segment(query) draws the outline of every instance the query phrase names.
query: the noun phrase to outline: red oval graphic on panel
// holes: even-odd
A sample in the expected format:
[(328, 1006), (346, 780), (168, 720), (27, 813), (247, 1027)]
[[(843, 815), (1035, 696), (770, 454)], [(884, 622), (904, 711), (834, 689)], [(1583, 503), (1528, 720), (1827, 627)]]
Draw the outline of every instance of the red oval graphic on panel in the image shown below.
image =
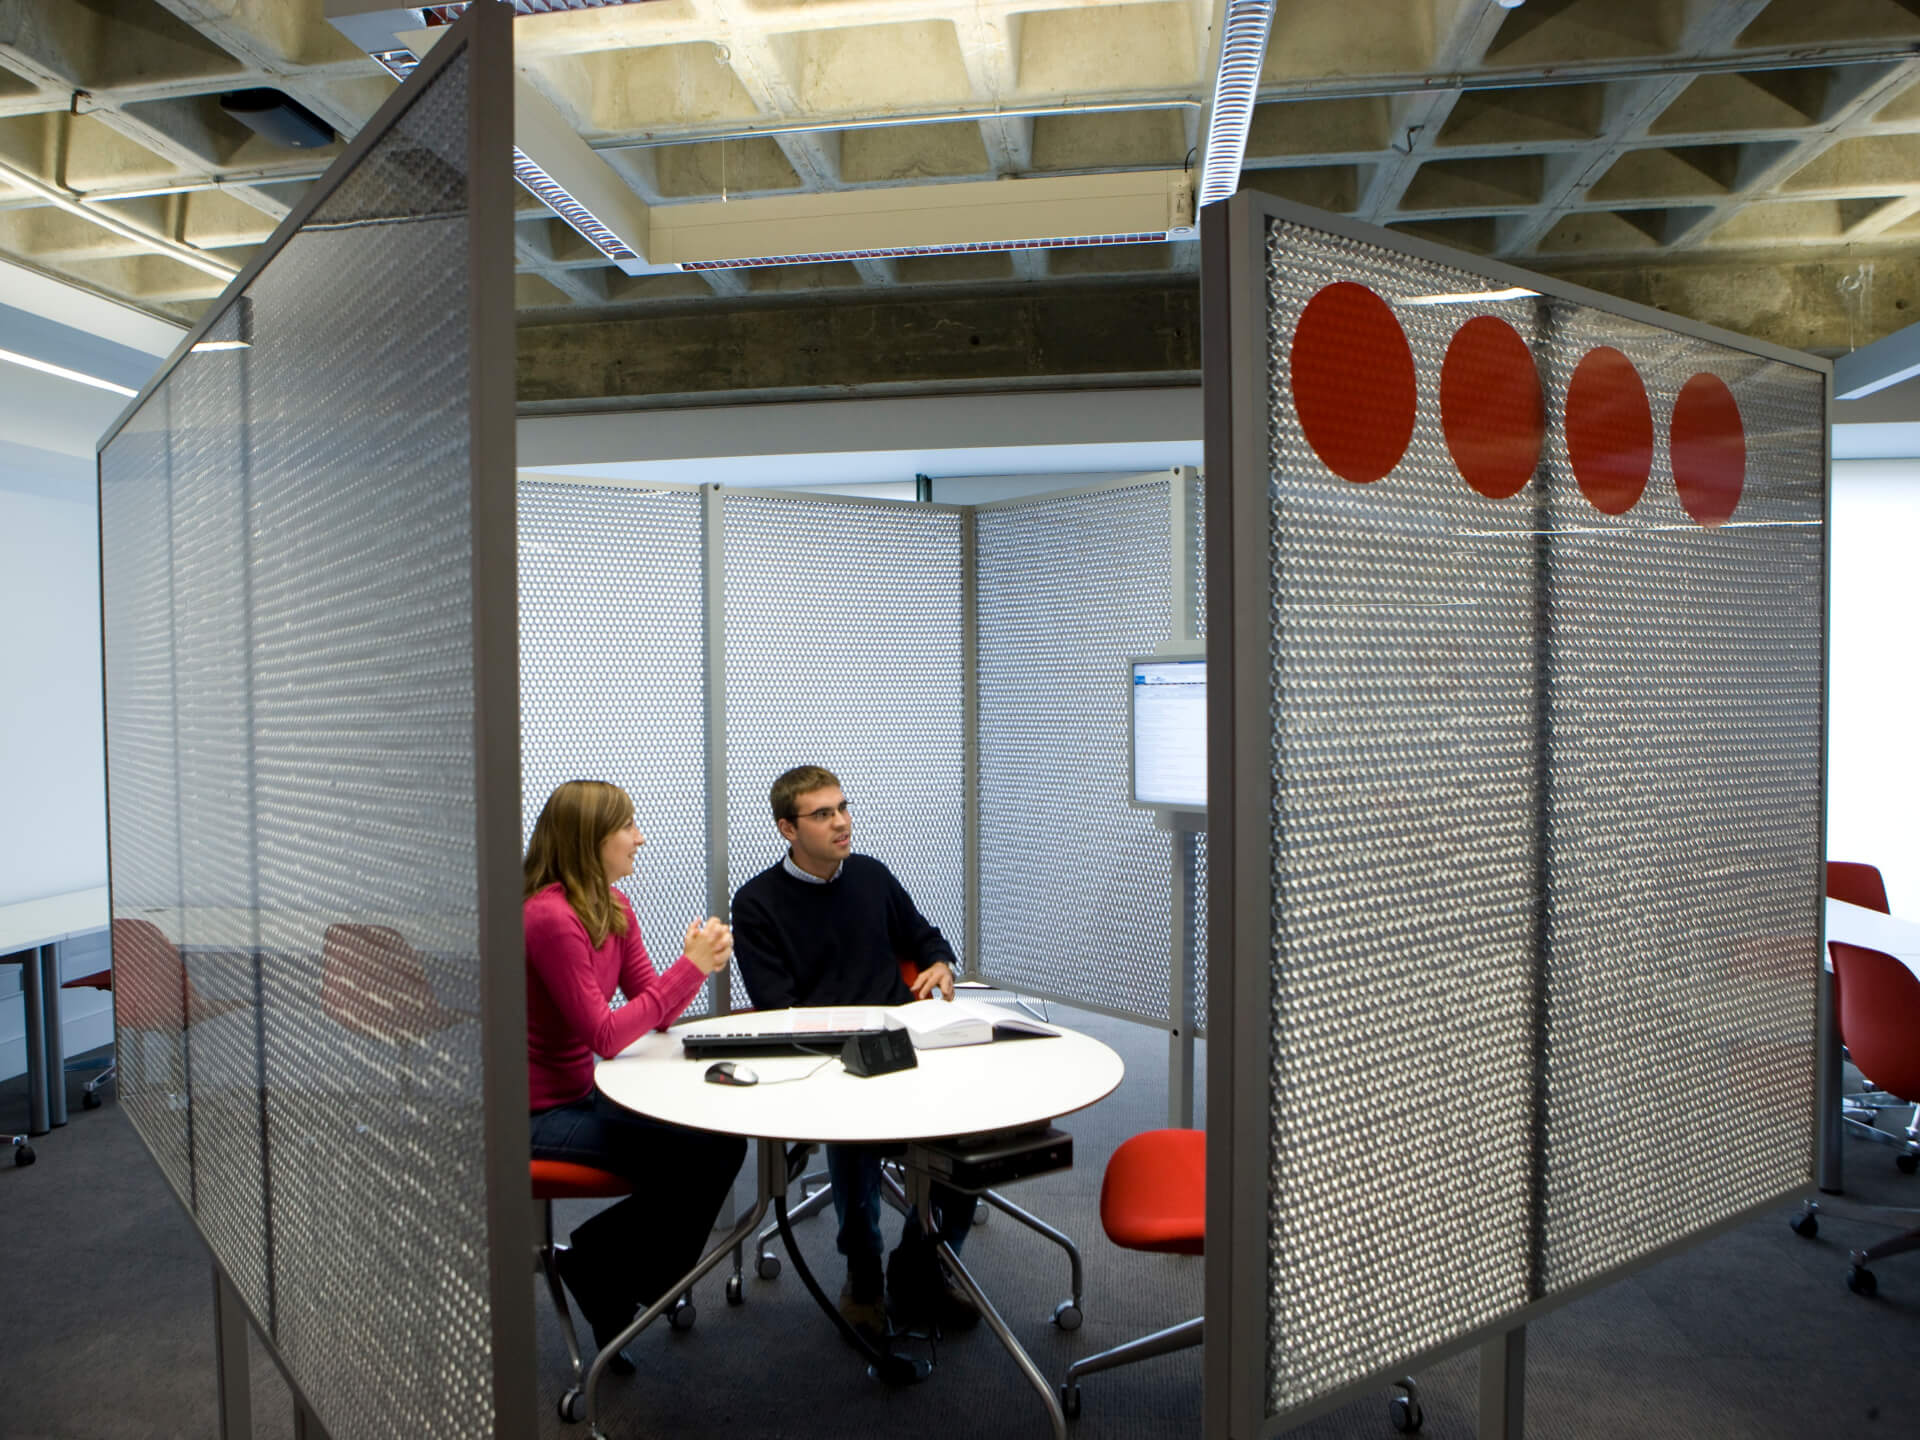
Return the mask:
[(1529, 349), (1513, 327), (1498, 317), (1483, 315), (1463, 323), (1450, 342), (1441, 370), (1439, 393), (1443, 433), (1455, 463), (1471, 489), (1491, 499), (1506, 499), (1521, 490), (1538, 466), (1544, 435), (1544, 407), (1537, 369)]
[(1627, 513), (1640, 498), (1651, 470), (1653, 451), (1653, 426), (1646, 390), (1635, 368), (1625, 355), (1611, 347), (1596, 347), (1583, 357), (1566, 387), (1565, 429), (1569, 458), (1581, 493), (1601, 512), (1615, 516)]
[(1414, 364), (1405, 334), (1387, 303), (1367, 287), (1351, 282), (1338, 282), (1322, 288), (1307, 304), (1295, 329), (1290, 359), (1290, 378), (1294, 401), (1305, 435), (1317, 455), (1333, 472), (1354, 483), (1370, 483), (1388, 474), (1400, 460), (1411, 440), (1416, 414), (1416, 386)]
[(1732, 391), (1716, 374), (1698, 373), (1687, 382), (1677, 398), (1670, 428), (1670, 457), (1679, 498), (1686, 512), (1701, 526), (1717, 526), (1731, 517), (1742, 495), (1746, 454), (1743, 423)]

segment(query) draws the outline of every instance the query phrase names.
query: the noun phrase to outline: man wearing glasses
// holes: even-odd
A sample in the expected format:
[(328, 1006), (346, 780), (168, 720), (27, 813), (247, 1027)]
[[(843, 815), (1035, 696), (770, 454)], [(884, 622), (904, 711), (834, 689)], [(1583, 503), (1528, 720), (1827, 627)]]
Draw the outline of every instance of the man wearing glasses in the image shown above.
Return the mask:
[[(836, 776), (819, 766), (800, 766), (779, 775), (769, 794), (776, 826), (789, 847), (786, 857), (740, 886), (731, 904), (735, 963), (756, 1010), (802, 1006), (889, 1005), (954, 993), (953, 950), (883, 863), (853, 852), (850, 807)], [(858, 1332), (876, 1343), (887, 1335), (886, 1294), (904, 1323), (936, 1322), (944, 1329), (969, 1329), (979, 1320), (976, 1308), (948, 1277), (913, 1214), (904, 1223), (900, 1243), (882, 1273), (880, 1150), (868, 1145), (827, 1145), (826, 1154), (839, 1230), (836, 1244), (848, 1263), (838, 1308)], [(943, 1238), (958, 1249), (972, 1223), (972, 1198), (936, 1186), (933, 1197)], [(910, 986), (901, 974), (904, 960), (918, 969)]]

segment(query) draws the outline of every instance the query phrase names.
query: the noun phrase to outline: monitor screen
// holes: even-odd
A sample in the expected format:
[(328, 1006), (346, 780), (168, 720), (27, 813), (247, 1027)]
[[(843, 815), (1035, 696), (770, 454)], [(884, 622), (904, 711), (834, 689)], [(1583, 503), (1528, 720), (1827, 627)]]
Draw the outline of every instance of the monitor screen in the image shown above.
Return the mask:
[(1185, 660), (1135, 660), (1132, 665), (1133, 804), (1187, 810), (1206, 809), (1206, 660)]

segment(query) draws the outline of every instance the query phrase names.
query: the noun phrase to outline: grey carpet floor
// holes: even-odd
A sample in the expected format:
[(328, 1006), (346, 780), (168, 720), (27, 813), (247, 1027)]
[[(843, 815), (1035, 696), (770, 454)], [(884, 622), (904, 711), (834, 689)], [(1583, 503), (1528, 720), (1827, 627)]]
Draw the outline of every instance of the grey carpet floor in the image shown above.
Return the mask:
[[(1838, 1440), (1920, 1434), (1920, 1253), (1882, 1263), (1880, 1297), (1864, 1301), (1843, 1287), (1847, 1248), (1888, 1233), (1887, 1227), (1829, 1216), (1812, 1242), (1789, 1233), (1787, 1209), (1726, 1233), (1552, 1313), (1529, 1330), (1527, 1430), (1534, 1437)], [(0, 1233), (6, 1236), (0, 1324), (0, 1435), (12, 1440), (125, 1440), (216, 1435), (210, 1272), (203, 1247), (117, 1106), (82, 1112), (74, 1078), (72, 1124), (36, 1142), (39, 1164), (16, 1170), (0, 1159)], [(1044, 1437), (1040, 1404), (984, 1329), (942, 1345), (927, 1383), (895, 1392), (873, 1383), (816, 1312), (789, 1264), (773, 1281), (747, 1275), (742, 1306), (723, 1303), (724, 1266), (699, 1287), (697, 1325), (683, 1334), (656, 1327), (633, 1345), (640, 1373), (606, 1384), (602, 1420), (609, 1437), (741, 1440), (796, 1436)], [(1104, 1159), (1125, 1135), (1165, 1123), (1166, 1042), (1163, 1033), (1056, 1006), (1056, 1016), (1111, 1043), (1127, 1060), (1127, 1079), (1113, 1098), (1062, 1123), (1075, 1136), (1076, 1168), (1018, 1186), (1012, 1198), (1079, 1238), (1085, 1259), (1085, 1326), (1069, 1335), (1049, 1323), (1069, 1281), (1062, 1252), (998, 1214), (970, 1240), (966, 1257), (1044, 1373), (1057, 1380), (1071, 1359), (1200, 1312), (1200, 1262), (1120, 1252), (1099, 1231), (1096, 1202)], [(1076, 1440), (1150, 1440), (1198, 1433), (1201, 1391), (1198, 1350), (1088, 1378)], [(1462, 1440), (1475, 1432), (1476, 1359), (1464, 1354), (1420, 1373), (1427, 1436)], [(1849, 1192), (1861, 1202), (1920, 1205), (1920, 1178), (1897, 1175), (1887, 1149), (1849, 1142)], [(256, 1339), (252, 1372), (254, 1435), (277, 1440), (293, 1435), (289, 1392)], [(1384, 1388), (1297, 1428), (1301, 1437), (1392, 1437)], [(566, 1364), (557, 1326), (543, 1301), (538, 1311), (544, 1437), (584, 1437), (552, 1414)], [(839, 1288), (830, 1215), (801, 1222), (798, 1238), (830, 1291)], [(1723, 1144), (1738, 1120), (1738, 1108), (1701, 1115), (1702, 1143)], [(0, 1083), (0, 1116), (24, 1119), (24, 1081)], [(561, 1205), (560, 1228), (576, 1223), (586, 1206)]]

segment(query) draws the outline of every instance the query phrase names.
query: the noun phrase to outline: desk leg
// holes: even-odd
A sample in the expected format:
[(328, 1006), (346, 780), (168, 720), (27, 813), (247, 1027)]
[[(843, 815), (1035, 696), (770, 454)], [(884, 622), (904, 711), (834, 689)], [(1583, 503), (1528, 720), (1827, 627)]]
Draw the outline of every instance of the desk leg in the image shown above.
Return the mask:
[[(784, 1188), (785, 1155), (783, 1142), (763, 1138), (758, 1141), (759, 1194), (752, 1211), (701, 1257), (692, 1270), (668, 1288), (661, 1298), (637, 1316), (633, 1322), (596, 1355), (588, 1371), (584, 1388), (584, 1416), (592, 1440), (606, 1440), (598, 1422), (597, 1387), (614, 1353), (626, 1345), (697, 1282), (754, 1233), (769, 1206), (776, 1187)], [(570, 1392), (562, 1401), (563, 1414), (568, 1411), (573, 1397)]]
[[(958, 1283), (975, 1305), (984, 1321), (1040, 1396), (1047, 1411), (1054, 1440), (1066, 1440), (1066, 1419), (1053, 1388), (1011, 1331), (949, 1243), (943, 1239), (937, 1239), (936, 1250)], [(916, 1164), (910, 1154), (907, 1168), (913, 1200), (925, 1235), (936, 1238), (939, 1233), (933, 1220), (931, 1190), (932, 1180), (924, 1165)]]
[(1835, 1005), (1832, 971), (1823, 968), (1819, 987), (1816, 1023), (1816, 1181), (1820, 1191), (1834, 1195), (1843, 1192), (1842, 1143), (1844, 1128), (1842, 1117), (1842, 1048)]
[(49, 1122), (52, 1127), (64, 1126), (68, 1121), (60, 998), (59, 944), (48, 944), (41, 947), (39, 956), (42, 975), (42, 1000), (44, 1031), (45, 1074), (47, 1078)]
[(29, 951), (20, 955), (22, 989), (25, 1012), (25, 1028), (29, 1097), (28, 1133), (32, 1136), (46, 1134), (50, 1128), (45, 1013), (44, 975), (36, 953)]

